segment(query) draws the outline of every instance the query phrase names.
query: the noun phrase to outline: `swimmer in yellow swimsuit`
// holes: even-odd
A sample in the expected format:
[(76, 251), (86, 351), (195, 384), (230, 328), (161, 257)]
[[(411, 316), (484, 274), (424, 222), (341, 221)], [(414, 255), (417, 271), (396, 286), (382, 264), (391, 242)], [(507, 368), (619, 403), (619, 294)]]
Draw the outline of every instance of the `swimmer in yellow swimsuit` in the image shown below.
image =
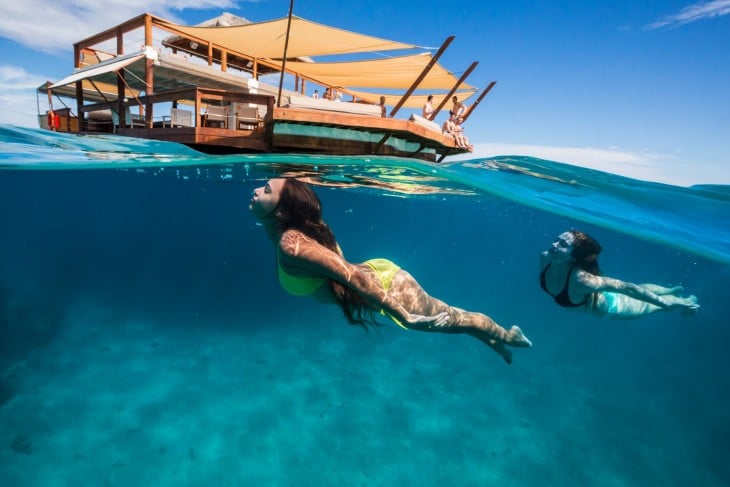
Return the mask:
[(386, 259), (372, 259), (361, 264), (354, 264), (345, 260), (331, 230), (323, 220), (320, 200), (308, 185), (294, 179), (272, 179), (264, 187), (255, 189), (249, 205), (253, 214), (261, 223), (268, 237), (276, 247), (279, 282), (288, 293), (301, 296), (310, 296), (322, 302), (339, 304), (350, 323), (364, 326), (375, 323), (375, 313), (383, 313), (401, 327), (412, 330), (448, 333), (465, 333), (478, 339), (499, 353), (508, 364), (512, 362), (512, 352), (506, 346), (530, 347), (531, 343), (517, 326), (506, 329), (484, 314), (456, 308), (428, 295), (410, 274)]

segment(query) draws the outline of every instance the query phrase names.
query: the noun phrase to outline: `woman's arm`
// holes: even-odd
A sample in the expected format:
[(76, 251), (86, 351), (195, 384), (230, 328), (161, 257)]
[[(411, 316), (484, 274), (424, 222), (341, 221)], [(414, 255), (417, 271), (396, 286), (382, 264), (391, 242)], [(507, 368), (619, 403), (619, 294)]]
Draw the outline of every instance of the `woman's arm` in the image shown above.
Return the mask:
[(348, 262), (339, 254), (329, 249), (298, 231), (289, 230), (283, 234), (279, 243), (280, 257), (280, 263), (291, 269), (296, 268), (304, 272), (328, 278), (341, 283), (355, 291), (369, 305), (375, 310), (382, 308), (388, 313), (405, 323), (413, 324), (417, 323), (424, 324), (433, 323), (435, 326), (448, 319), (448, 313), (442, 313), (429, 317), (412, 314), (405, 309), (402, 304), (393, 299), (382, 287), (379, 282), (361, 267)]
[(649, 303), (662, 308), (671, 306), (672, 304), (660, 296), (652, 292), (645, 288), (635, 284), (608, 277), (594, 275), (584, 271), (580, 270), (573, 274), (577, 281), (590, 292), (609, 291), (624, 294), (635, 299)]

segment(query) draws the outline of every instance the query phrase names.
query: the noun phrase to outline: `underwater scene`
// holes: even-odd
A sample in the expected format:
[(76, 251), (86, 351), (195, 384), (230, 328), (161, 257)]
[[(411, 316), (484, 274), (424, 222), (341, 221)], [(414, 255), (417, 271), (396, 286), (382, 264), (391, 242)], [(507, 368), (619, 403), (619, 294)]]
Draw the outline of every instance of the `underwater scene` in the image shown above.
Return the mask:
[[(440, 164), (386, 157), (330, 157), (283, 154), (211, 156), (174, 144), (110, 136), (77, 136), (4, 125), (0, 131), (0, 486), (94, 485), (444, 485), (727, 486), (730, 482), (730, 365), (727, 308), (730, 267), (730, 187), (710, 184), (685, 188), (642, 181), (545, 160), (513, 155)], [(274, 177), (296, 178), (311, 184), (322, 203), (324, 217), (349, 262), (387, 257), (414, 276), (428, 293), (455, 307), (484, 313), (506, 328), (518, 324), (532, 342), (532, 348), (514, 348), (510, 365), (482, 343), (465, 335), (403, 330), (386, 317), (367, 329), (349, 324), (341, 308), (285, 292), (279, 283), (275, 248), (249, 209), (252, 192)], [(629, 320), (615, 320), (560, 306), (540, 287), (540, 256), (561, 233), (578, 228), (601, 242), (600, 267), (603, 274), (625, 281), (683, 287), (701, 305), (695, 314), (664, 310)]]

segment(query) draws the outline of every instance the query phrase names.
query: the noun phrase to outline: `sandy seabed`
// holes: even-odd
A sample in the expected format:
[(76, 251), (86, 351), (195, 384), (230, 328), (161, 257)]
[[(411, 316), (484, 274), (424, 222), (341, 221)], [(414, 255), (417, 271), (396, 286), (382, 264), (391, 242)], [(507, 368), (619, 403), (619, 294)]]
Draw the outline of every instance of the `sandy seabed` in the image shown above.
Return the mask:
[(265, 327), (229, 329), (179, 323), (157, 323), (117, 316), (88, 303), (68, 315), (57, 338), (1, 372), (14, 393), (0, 408), (0, 484), (12, 486), (85, 485), (547, 485), (723, 485), (721, 475), (706, 466), (704, 438), (689, 425), (682, 426), (683, 410), (646, 407), (657, 395), (641, 398), (641, 392), (591, 387), (581, 364), (552, 365), (533, 350), (515, 350), (515, 364), (508, 366), (486, 347), (467, 337), (420, 334), (386, 326), (370, 334), (344, 324), (336, 310), (317, 323), (267, 322)]

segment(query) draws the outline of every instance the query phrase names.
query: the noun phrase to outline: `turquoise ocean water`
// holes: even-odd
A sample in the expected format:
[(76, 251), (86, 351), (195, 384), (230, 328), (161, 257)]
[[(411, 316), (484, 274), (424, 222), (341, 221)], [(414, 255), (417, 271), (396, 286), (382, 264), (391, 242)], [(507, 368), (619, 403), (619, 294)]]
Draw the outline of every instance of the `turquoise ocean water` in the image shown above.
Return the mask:
[[(11, 126), (0, 127), (0, 485), (473, 485), (718, 486), (730, 484), (730, 358), (727, 352), (727, 290), (730, 279), (730, 187), (711, 185), (682, 188), (646, 182), (544, 160), (513, 156), (436, 165), (392, 158), (283, 156), (207, 156), (177, 145), (113, 137), (78, 137)], [(277, 283), (273, 248), (246, 208), (252, 189), (277, 175), (302, 177), (316, 185), (327, 219), (349, 261), (387, 257), (412, 273), (431, 294), (459, 307), (485, 312), (505, 326), (519, 324), (534, 343), (533, 349), (516, 349), (512, 366), (472, 338), (403, 331), (388, 323), (369, 333), (347, 324), (340, 310), (286, 294)], [(599, 262), (605, 274), (631, 281), (683, 285), (703, 306), (696, 317), (664, 312), (631, 321), (607, 321), (559, 307), (538, 286), (538, 257), (560, 232), (580, 228), (598, 239), (605, 248)]]

